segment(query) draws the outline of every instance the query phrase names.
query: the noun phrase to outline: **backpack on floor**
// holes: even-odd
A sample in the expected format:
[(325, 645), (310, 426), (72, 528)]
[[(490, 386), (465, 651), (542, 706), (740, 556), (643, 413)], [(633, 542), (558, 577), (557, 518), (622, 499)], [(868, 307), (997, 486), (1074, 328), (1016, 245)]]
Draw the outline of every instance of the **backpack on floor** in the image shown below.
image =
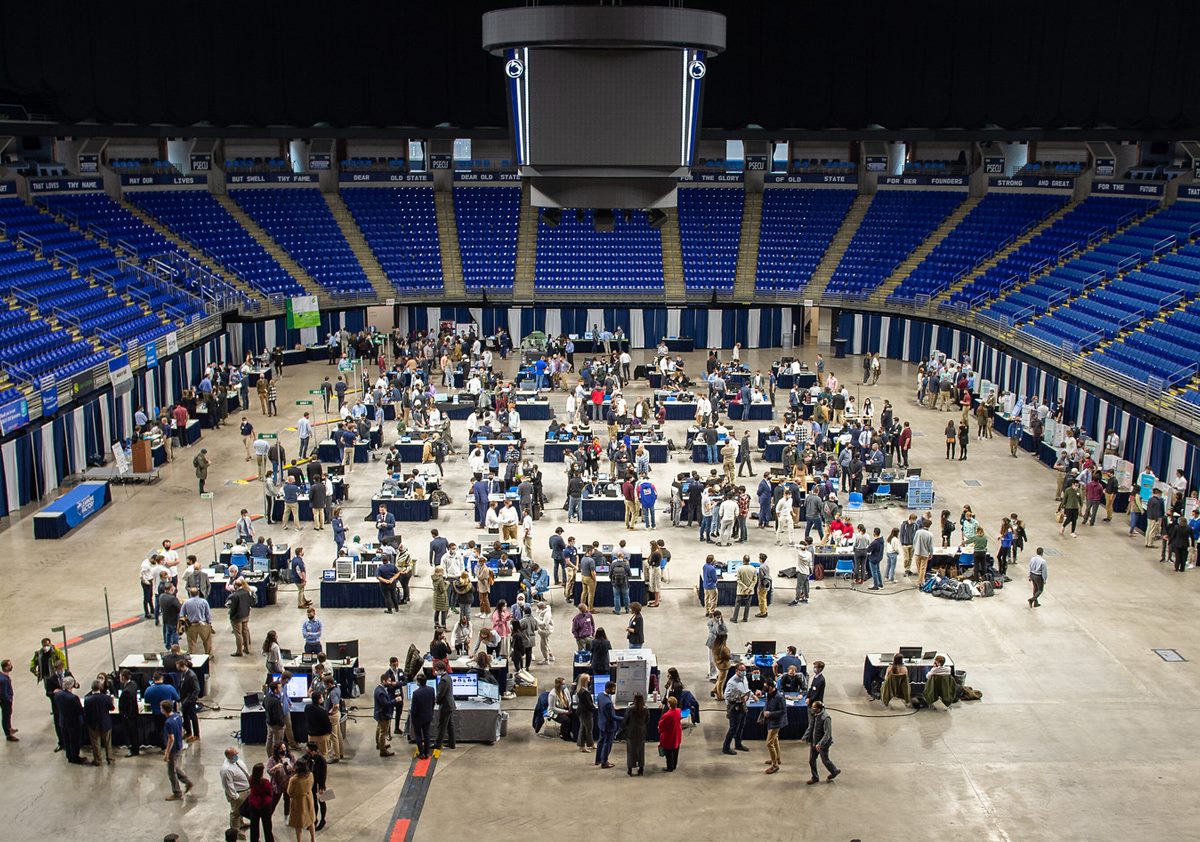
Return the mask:
[(936, 577), (928, 577), (920, 586), (920, 591), (924, 593), (932, 593), (937, 582)]
[(817, 581), (823, 580), (825, 576), (824, 565), (821, 563), (815, 563), (813, 567), (813, 579)]

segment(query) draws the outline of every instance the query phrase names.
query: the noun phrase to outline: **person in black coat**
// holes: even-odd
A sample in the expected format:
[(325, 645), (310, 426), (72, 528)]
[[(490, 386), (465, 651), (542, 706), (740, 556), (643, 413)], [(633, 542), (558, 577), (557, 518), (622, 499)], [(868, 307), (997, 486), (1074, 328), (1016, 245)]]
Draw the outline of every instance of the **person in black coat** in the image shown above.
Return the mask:
[(92, 688), (83, 701), (83, 718), (88, 732), (93, 753), (93, 765), (100, 766), (100, 755), (103, 750), (105, 762), (110, 765), (113, 761), (111, 736), (113, 725), (111, 717), (113, 697), (104, 691), (102, 683), (98, 680), (92, 683)]
[(431, 726), (434, 712), (435, 692), (427, 683), (427, 679), (423, 672), (419, 672), (416, 679), (418, 686), (414, 691), (410, 703), (410, 710), (409, 721), (418, 749), (418, 759), (428, 759), (430, 755), (431, 743)]
[(199, 739), (199, 724), (197, 712), (200, 689), (199, 678), (192, 668), (190, 660), (184, 659), (179, 662), (181, 707), (186, 735), (189, 742)]
[(120, 675), (121, 688), (118, 700), (118, 709), (126, 735), (129, 752), (127, 756), (132, 757), (138, 756), (140, 752), (140, 739), (138, 727), (139, 704), (138, 697), (139, 687), (128, 670), (121, 670)]
[(438, 707), (438, 724), (434, 748), (442, 749), (444, 741), (448, 749), (455, 749), (455, 734), (453, 716), (456, 707), (453, 696), (452, 680), (448, 672), (440, 664), (435, 671), (436, 681), (436, 699)]
[[(317, 743), (309, 742), (305, 745), (307, 750), (305, 758), (308, 762), (313, 778), (313, 784), (312, 788), (314, 809), (317, 820), (315, 830), (322, 830), (326, 825), (327, 802), (319, 796), (326, 791), (327, 783), (327, 762), (321, 749)], [(314, 700), (310, 705), (306, 709), (321, 705)]]
[(824, 662), (818, 660), (813, 663), (814, 675), (809, 688), (806, 701), (810, 708), (814, 702), (819, 701), (823, 703), (823, 698), (826, 682), (823, 672), (825, 666)]
[(85, 764), (80, 755), (83, 730), (83, 704), (73, 691), (76, 685), (75, 679), (69, 675), (62, 679), (62, 688), (54, 692), (54, 704), (59, 716), (62, 743), (68, 762), (75, 764)]

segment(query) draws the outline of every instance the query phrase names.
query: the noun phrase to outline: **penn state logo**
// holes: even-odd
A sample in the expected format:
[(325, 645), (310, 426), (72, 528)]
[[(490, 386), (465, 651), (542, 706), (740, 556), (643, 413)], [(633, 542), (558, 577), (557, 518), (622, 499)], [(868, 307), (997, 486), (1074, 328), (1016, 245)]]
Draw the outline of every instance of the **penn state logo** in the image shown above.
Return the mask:
[(706, 66), (704, 62), (699, 60), (693, 60), (688, 67), (688, 72), (690, 77), (695, 80), (700, 80), (705, 76), (706, 70)]
[(509, 60), (505, 66), (505, 72), (508, 77), (514, 79), (521, 77), (524, 71), (524, 65), (522, 61), (514, 58)]

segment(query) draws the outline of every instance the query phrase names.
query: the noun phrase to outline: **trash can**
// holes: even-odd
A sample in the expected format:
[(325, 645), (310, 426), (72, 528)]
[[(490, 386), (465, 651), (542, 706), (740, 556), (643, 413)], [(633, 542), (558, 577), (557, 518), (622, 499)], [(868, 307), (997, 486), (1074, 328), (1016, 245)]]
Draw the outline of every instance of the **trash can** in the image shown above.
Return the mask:
[(839, 338), (833, 340), (834, 352), (834, 357), (837, 359), (844, 359), (846, 356), (846, 351), (848, 343), (848, 340)]
[(278, 585), (276, 581), (272, 580), (268, 580), (266, 583), (267, 591), (267, 605), (276, 605), (277, 601)]

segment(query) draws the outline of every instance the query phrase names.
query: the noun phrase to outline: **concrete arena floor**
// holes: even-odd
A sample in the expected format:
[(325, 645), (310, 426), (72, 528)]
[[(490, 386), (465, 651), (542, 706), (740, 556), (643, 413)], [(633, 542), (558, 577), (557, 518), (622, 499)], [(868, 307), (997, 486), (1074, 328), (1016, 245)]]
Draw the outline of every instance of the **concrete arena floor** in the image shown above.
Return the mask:
[[(529, 697), (510, 701), (509, 736), (496, 746), (464, 745), (439, 761), (415, 840), (432, 840), (475, 823), (508, 833), (553, 825), (563, 837), (590, 840), (636, 828), (710, 839), (729, 818), (728, 794), (754, 799), (777, 817), (794, 816), (794, 825), (772, 825), (782, 838), (880, 840), (924, 835), (924, 829), (988, 840), (1112, 839), (1135, 831), (1144, 839), (1193, 838), (1198, 812), (1185, 795), (1200, 771), (1195, 749), (1200, 634), (1192, 623), (1198, 573), (1174, 574), (1115, 518), (1068, 540), (1056, 535), (1052, 473), (1028, 454), (1012, 461), (1004, 439), (971, 443), (969, 462), (945, 462), (940, 435), (947, 416), (913, 406), (913, 366), (888, 361), (878, 386), (856, 388), (861, 395), (887, 397), (917, 431), (911, 461), (936, 480), (937, 510), (971, 504), (992, 536), (1002, 515), (1016, 508), (1026, 521), (1032, 544), (1053, 548), (1045, 607), (1031, 611), (1021, 570), (995, 599), (959, 603), (935, 599), (897, 585), (880, 594), (853, 592), (826, 579), (806, 607), (776, 602), (768, 617), (734, 629), (730, 644), (765, 638), (798, 645), (809, 660), (824, 659), (836, 739), (832, 754), (845, 773), (835, 784), (807, 787), (806, 746), (784, 742), (782, 774), (763, 777), (764, 744), (737, 759), (720, 756), (725, 720), (714, 704), (705, 704), (701, 727), (685, 735), (678, 774), (666, 778), (651, 744), (646, 779), (629, 780), (622, 774), (623, 746), (614, 748), (615, 769), (601, 772), (571, 746), (532, 735)], [(114, 488), (114, 506), (62, 542), (33, 542), (29, 507), (0, 536), (8, 586), (0, 597), (0, 656), (15, 659), (17, 743), (3, 744), (0, 806), (21, 839), (49, 839), (68, 827), (89, 828), (95, 838), (156, 840), (171, 830), (192, 841), (220, 839), (229, 812), (217, 778), (224, 747), (233, 744), (242, 695), (262, 679), (259, 659), (229, 659), (231, 636), (220, 610), (209, 699), (221, 709), (203, 713), (202, 740), (189, 749), (183, 764), (198, 786), (182, 804), (163, 803), (168, 787), (160, 757), (151, 755), (98, 768), (68, 766), (58, 753), (45, 698), (25, 670), (31, 651), (51, 626), (65, 623), (70, 635), (104, 626), (104, 587), (116, 621), (140, 614), (137, 565), (163, 537), (180, 538), (174, 515), (185, 515), (192, 533), (209, 528), (209, 506), (197, 498), (189, 450), (182, 450), (154, 487)], [(330, 768), (331, 801), (326, 841), (384, 838), (409, 764), (404, 756), (383, 760), (374, 751), (369, 697), (363, 697), (347, 741), (348, 762)], [(917, 643), (949, 652), (984, 698), (946, 711), (884, 712), (860, 687), (863, 654)], [(647, 609), (646, 636), (662, 667), (678, 666), (687, 685), (707, 697), (704, 623), (692, 591), (706, 550), (692, 529), (658, 529), (673, 551), (672, 580), (660, 609)], [(361, 610), (322, 611), (329, 639), (359, 637), (370, 688), (390, 656), (430, 640), (430, 598), (425, 567), (411, 609), (397, 617)], [(218, 525), (232, 523), (242, 505), (261, 512), (259, 487), (230, 482), (252, 474), (234, 424), (201, 440), (215, 463), (210, 472)], [(468, 474), (462, 454), (446, 462), (452, 502), (437, 524), (399, 524), (407, 544), (422, 558), (433, 525), (453, 539), (476, 536), (463, 495)], [(279, 423), (249, 413), (259, 432), (294, 426), (300, 400), (333, 368), (313, 363), (287, 369), (279, 387)], [(298, 649), (300, 616), (290, 589), (250, 620), (256, 648), (268, 628), (278, 629), (282, 643)], [(544, 472), (552, 506), (535, 531), (535, 557), (547, 558), (546, 539), (564, 519), (562, 469), (552, 464)], [(557, 665), (533, 667), (543, 687), (568, 670), (570, 613), (555, 593)], [(377, 462), (355, 470), (347, 522), (364, 517), (384, 468)], [(159, 647), (159, 628), (143, 622), (115, 633), (116, 658)], [(81, 678), (112, 667), (104, 638), (71, 650), (73, 672)], [(334, 556), (331, 532), (301, 531), (314, 583)], [(607, 523), (569, 528), (580, 540), (625, 538), (644, 545), (649, 536)], [(789, 564), (769, 534), (753, 529), (745, 552), (767, 551), (776, 570)], [(679, 452), (653, 473), (661, 490), (690, 461)], [(898, 524), (902, 508), (866, 513), (867, 527)], [(860, 360), (829, 363), (845, 382), (855, 382)], [(1165, 664), (1150, 649), (1175, 647), (1190, 661)], [(765, 369), (778, 352), (749, 351), (743, 357)], [(525, 422), (531, 442), (540, 441), (546, 422)], [(681, 443), (686, 422), (669, 422), (668, 434)], [(295, 433), (282, 434), (290, 455), (296, 451)], [(272, 528), (270, 534), (296, 542), (296, 533)], [(262, 759), (261, 747), (246, 748), (247, 761)], [(703, 351), (687, 356), (691, 367), (702, 367)], [(206, 541), (194, 547), (203, 560), (212, 553)]]

